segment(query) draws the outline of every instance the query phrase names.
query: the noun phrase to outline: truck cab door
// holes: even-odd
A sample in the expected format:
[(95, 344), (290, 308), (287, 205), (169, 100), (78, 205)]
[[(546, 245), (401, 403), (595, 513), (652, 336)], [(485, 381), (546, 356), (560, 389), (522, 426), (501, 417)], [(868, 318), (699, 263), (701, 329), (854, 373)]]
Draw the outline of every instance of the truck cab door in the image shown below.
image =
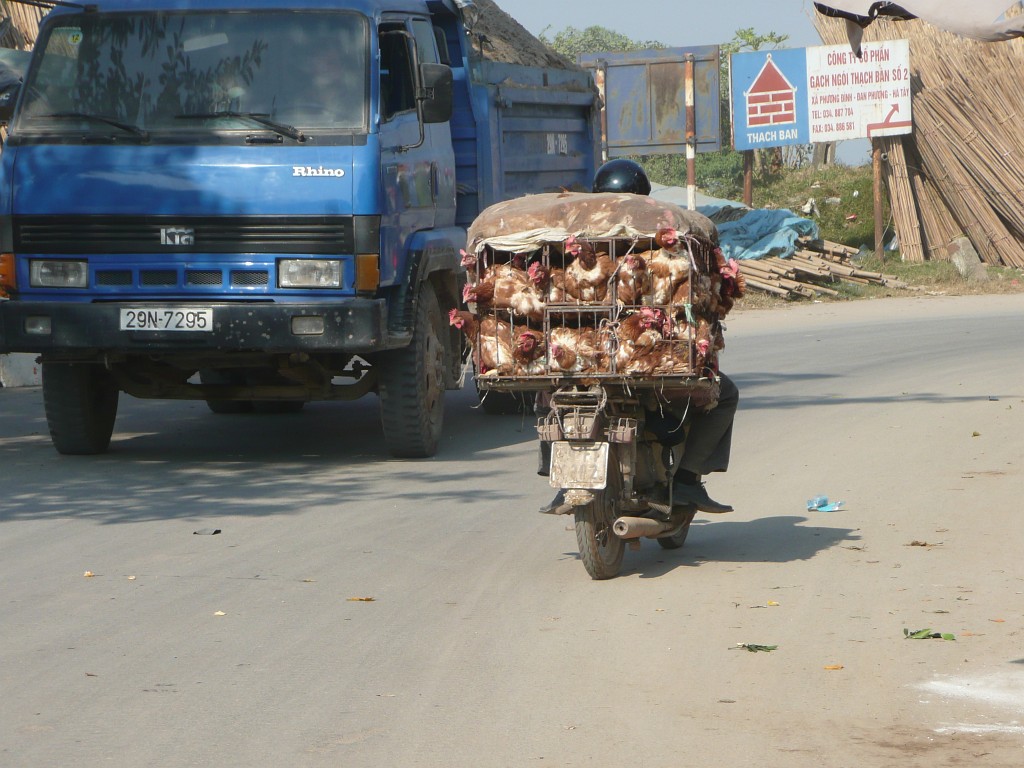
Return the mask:
[(385, 256), (382, 260), (382, 282), (392, 282), (407, 240), (414, 232), (449, 226), (454, 222), (455, 197), (455, 163), (449, 123), (425, 123), (418, 107), (417, 92), (420, 64), (437, 64), (438, 54), (433, 30), (428, 18), (406, 17), (399, 19), (386, 18), (379, 27), (380, 55), (379, 107), (382, 185), (384, 196), (382, 235)]

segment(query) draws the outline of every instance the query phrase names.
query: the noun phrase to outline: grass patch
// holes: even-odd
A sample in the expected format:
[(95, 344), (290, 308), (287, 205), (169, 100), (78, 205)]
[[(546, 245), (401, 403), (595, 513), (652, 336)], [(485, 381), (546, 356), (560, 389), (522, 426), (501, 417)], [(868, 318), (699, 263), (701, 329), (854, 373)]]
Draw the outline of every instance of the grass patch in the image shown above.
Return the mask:
[[(921, 263), (905, 263), (899, 260), (898, 254), (880, 261), (873, 256), (857, 260), (858, 268), (895, 276), (916, 289), (932, 294), (957, 295), (1024, 293), (1024, 270), (988, 265), (980, 266), (975, 274), (964, 276), (952, 262), (938, 261), (929, 261)], [(856, 286), (862, 288), (878, 289), (872, 286)]]
[[(852, 167), (836, 164), (824, 167), (789, 170), (770, 177), (755, 186), (753, 200), (755, 208), (789, 209), (801, 216), (800, 209), (813, 197), (818, 211), (818, 216), (806, 216), (818, 223), (823, 239), (856, 248), (864, 246), (874, 249), (873, 176), (871, 166)], [(883, 196), (883, 215), (888, 222), (890, 213), (887, 196)], [(887, 242), (893, 237), (893, 230), (889, 227), (884, 235)], [(856, 218), (851, 221), (846, 220), (851, 216)]]
[[(873, 173), (870, 165), (856, 167), (834, 164), (820, 168), (789, 169), (758, 182), (754, 190), (754, 208), (788, 209), (817, 222), (823, 239), (858, 249), (869, 248), (870, 254), (854, 260), (858, 269), (894, 276), (909, 286), (910, 290), (841, 281), (828, 285), (841, 294), (838, 300), (820, 296), (821, 301), (830, 301), (912, 295), (916, 292), (928, 295), (956, 295), (1024, 293), (1024, 270), (984, 265), (965, 276), (952, 262), (932, 261), (921, 263), (903, 263), (898, 253), (887, 253), (883, 261), (874, 257)], [(751, 289), (737, 305), (749, 309), (768, 308), (807, 301), (801, 298), (791, 302)], [(883, 188), (883, 215), (887, 223), (883, 241), (888, 242), (894, 237), (888, 197)], [(808, 216), (799, 211), (810, 198), (814, 199), (818, 214)]]

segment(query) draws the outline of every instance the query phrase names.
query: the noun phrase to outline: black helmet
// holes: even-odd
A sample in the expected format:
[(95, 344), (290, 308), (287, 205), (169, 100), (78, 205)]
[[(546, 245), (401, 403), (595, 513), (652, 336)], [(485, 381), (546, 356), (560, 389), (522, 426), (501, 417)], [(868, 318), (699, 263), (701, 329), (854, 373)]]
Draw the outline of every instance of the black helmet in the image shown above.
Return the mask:
[(649, 195), (651, 191), (651, 185), (642, 167), (636, 162), (623, 158), (617, 158), (604, 163), (598, 170), (595, 176), (592, 192), (622, 192), (643, 195)]

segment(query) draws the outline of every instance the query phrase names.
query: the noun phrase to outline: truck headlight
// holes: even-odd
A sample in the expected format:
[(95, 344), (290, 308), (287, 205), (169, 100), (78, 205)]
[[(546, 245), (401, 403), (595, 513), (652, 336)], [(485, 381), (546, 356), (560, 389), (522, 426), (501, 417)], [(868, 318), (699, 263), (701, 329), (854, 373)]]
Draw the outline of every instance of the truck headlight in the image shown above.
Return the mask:
[(341, 264), (340, 260), (316, 259), (283, 259), (278, 261), (278, 285), (282, 288), (341, 288)]
[(30, 260), (30, 286), (35, 287), (64, 288), (88, 288), (88, 273), (87, 262), (83, 261), (49, 260)]

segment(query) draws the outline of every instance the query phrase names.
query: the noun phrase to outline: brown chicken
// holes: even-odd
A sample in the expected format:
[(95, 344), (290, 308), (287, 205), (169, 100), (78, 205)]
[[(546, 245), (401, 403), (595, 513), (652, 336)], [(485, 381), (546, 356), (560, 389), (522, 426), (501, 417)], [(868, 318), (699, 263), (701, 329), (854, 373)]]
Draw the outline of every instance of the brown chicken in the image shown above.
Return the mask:
[(588, 327), (575, 328), (562, 326), (550, 328), (549, 344), (552, 368), (564, 372), (592, 373), (607, 370), (607, 334)]
[(565, 281), (564, 270), (543, 265), (540, 261), (530, 263), (527, 271), (528, 275), (544, 300), (549, 303), (565, 303)]
[(514, 374), (519, 375), (538, 375), (546, 372), (545, 360), (546, 350), (546, 343), (544, 334), (538, 331), (518, 326), (515, 330), (516, 336), (512, 351), (512, 356), (514, 363)]
[(550, 366), (553, 371), (570, 372), (577, 372), (577, 368), (578, 356), (573, 348), (568, 346), (563, 346), (553, 342), (549, 347), (550, 357), (551, 357)]
[(662, 305), (687, 303), (689, 299), (689, 281), (691, 269), (691, 260), (688, 252), (682, 249), (677, 230), (663, 226), (655, 235), (654, 242), (658, 249), (644, 254), (652, 283), (650, 303), (654, 305)]
[(623, 306), (638, 305), (642, 303), (644, 296), (651, 293), (652, 289), (651, 276), (647, 268), (646, 260), (641, 256), (631, 252), (619, 260), (617, 273), (618, 277), (616, 296), (618, 304)]
[(616, 354), (616, 371), (626, 374), (651, 374), (661, 365), (665, 347), (664, 342), (669, 324), (668, 318), (662, 310), (650, 307), (643, 308), (622, 318), (618, 322), (616, 332), (618, 343)]
[(720, 297), (717, 291), (716, 279), (720, 282), (718, 276), (699, 274), (693, 289), (693, 299), (692, 312), (698, 316), (709, 317), (718, 311)]
[(651, 277), (652, 288), (651, 293), (651, 303), (655, 305), (667, 305), (671, 303), (685, 303), (689, 293), (688, 285), (691, 263), (687, 253), (676, 253), (663, 249), (649, 253), (646, 264)]
[(449, 314), (450, 325), (460, 329), (467, 337), (473, 349), (473, 357), (479, 375), (506, 375), (512, 373), (514, 364), (513, 354), (512, 329), (509, 323), (499, 320), (491, 314), (478, 320), (470, 311), (452, 309)]
[(476, 281), (478, 274), (478, 259), (476, 255), (469, 253), (463, 249), (464, 250), (460, 250), (461, 266), (466, 270), (467, 274), (472, 282)]
[(565, 241), (565, 253), (575, 257), (565, 268), (565, 292), (568, 298), (583, 303), (604, 303), (608, 300), (609, 283), (616, 268), (615, 262), (604, 252), (598, 253), (589, 242), (577, 240), (573, 235)]
[(480, 313), (493, 309), (510, 309), (517, 315), (537, 320), (543, 317), (544, 302), (540, 292), (530, 278), (526, 271), (510, 264), (494, 265), (487, 270), (479, 282), (467, 284), (464, 289), (463, 300), (467, 303), (475, 302)]
[(617, 361), (617, 370), (620, 374), (629, 375), (652, 375), (659, 371), (665, 370), (667, 345), (663, 341), (650, 346), (629, 348), (631, 344), (620, 348), (621, 362)]
[(669, 227), (661, 227), (656, 233), (654, 237), (655, 245), (660, 249), (674, 251), (679, 249), (680, 243), (678, 232), (676, 229)]
[(620, 341), (626, 341), (643, 346), (649, 346), (659, 339), (664, 338), (668, 319), (662, 310), (652, 307), (645, 306), (636, 311), (630, 312), (619, 319), (616, 330), (617, 337)]
[(716, 248), (715, 253), (719, 273), (722, 279), (718, 311), (722, 318), (732, 309), (736, 300), (744, 295), (746, 287), (746, 280), (740, 269), (739, 263), (734, 259), (726, 260), (721, 250)]
[(694, 331), (693, 345), (695, 352), (695, 371), (702, 372), (706, 368), (717, 369), (717, 357), (715, 352), (718, 347), (715, 332), (711, 323), (705, 319), (700, 319)]

